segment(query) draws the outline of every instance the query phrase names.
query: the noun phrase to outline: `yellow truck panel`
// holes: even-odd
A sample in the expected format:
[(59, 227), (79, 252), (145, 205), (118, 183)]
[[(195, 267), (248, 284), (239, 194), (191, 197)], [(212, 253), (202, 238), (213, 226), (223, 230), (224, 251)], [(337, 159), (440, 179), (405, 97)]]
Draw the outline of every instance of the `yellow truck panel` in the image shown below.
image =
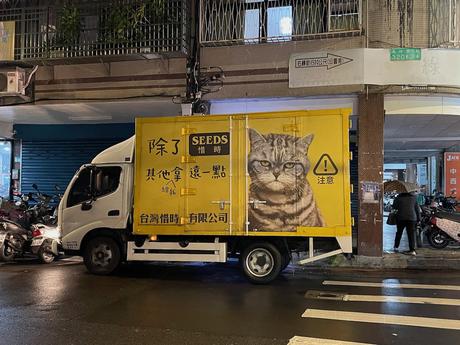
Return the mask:
[(145, 235), (312, 236), (321, 237), (338, 237), (351, 236), (351, 224), (348, 132), (350, 109), (278, 112), (269, 113), (161, 118), (140, 118), (136, 120), (134, 233)]

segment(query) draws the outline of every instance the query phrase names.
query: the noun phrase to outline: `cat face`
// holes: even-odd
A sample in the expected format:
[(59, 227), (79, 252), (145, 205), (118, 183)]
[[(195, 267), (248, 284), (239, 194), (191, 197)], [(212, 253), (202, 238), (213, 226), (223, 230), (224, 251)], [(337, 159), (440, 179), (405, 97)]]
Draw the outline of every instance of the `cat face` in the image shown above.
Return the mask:
[(253, 129), (249, 129), (250, 149), (248, 168), (252, 183), (255, 187), (265, 191), (278, 193), (291, 194), (297, 190), (301, 189), (305, 186), (307, 174), (310, 168), (310, 163), (307, 156), (308, 149), (313, 139), (313, 135), (309, 135), (302, 138), (297, 138), (293, 136), (284, 134), (272, 134), (262, 135)]

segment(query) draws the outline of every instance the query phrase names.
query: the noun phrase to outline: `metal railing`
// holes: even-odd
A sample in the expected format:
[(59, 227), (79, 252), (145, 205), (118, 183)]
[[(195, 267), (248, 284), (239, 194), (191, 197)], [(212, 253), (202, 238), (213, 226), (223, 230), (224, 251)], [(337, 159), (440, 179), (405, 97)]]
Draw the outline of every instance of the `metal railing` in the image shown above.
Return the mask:
[(360, 34), (362, 27), (361, 16), (362, 0), (200, 0), (201, 20), (200, 26), (201, 35), (200, 39), (202, 45), (223, 45), (271, 42), (328, 37), (332, 37), (349, 34)]
[(188, 52), (189, 19), (189, 0), (149, 0), (145, 1), (123, 0), (114, 1), (76, 2), (61, 6), (0, 8), (0, 21), (14, 21), (16, 29), (14, 54), (15, 60), (83, 57), (119, 55), (168, 53), (184, 53)]
[(430, 47), (455, 48), (460, 48), (460, 0), (430, 0)]

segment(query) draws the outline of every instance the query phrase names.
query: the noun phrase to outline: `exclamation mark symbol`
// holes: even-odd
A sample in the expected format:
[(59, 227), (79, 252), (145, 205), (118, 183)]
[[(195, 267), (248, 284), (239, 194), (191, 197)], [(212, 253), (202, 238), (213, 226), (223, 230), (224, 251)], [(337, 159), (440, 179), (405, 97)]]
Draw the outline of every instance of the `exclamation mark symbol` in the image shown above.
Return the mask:
[(327, 172), (327, 159), (325, 159), (324, 162), (324, 171)]

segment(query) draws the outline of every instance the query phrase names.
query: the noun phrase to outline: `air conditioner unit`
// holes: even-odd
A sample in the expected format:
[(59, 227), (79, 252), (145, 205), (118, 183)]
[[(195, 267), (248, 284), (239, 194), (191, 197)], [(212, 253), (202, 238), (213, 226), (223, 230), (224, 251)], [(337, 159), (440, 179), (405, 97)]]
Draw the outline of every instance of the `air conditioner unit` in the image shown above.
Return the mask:
[(26, 82), (26, 73), (24, 69), (17, 67), (16, 68), (6, 69), (0, 69), (0, 96), (6, 96), (25, 95), (25, 91), (24, 86)]

